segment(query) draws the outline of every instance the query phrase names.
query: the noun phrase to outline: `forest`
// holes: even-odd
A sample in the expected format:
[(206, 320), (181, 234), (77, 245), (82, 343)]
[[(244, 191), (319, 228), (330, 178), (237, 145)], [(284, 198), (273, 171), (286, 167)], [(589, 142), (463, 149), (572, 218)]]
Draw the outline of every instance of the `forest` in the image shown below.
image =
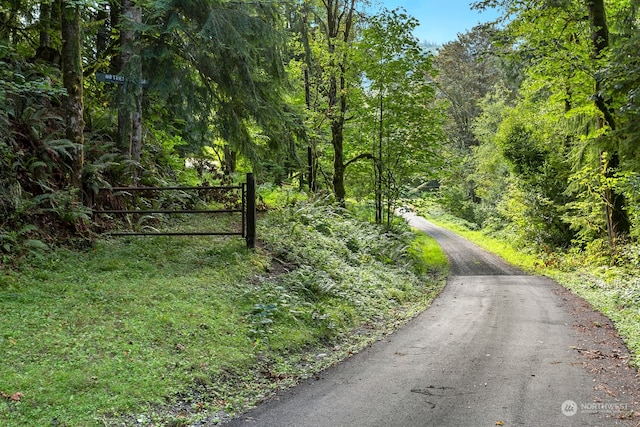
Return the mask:
[(632, 0), (479, 1), (473, 8), (494, 7), (503, 12), (498, 21), (477, 27), (444, 46), (427, 46), (411, 35), (418, 22), (402, 9), (374, 11), (367, 2), (331, 0), (290, 2), (220, 1), (41, 1), (2, 1), (0, 36), (0, 122), (0, 184), (0, 250), (7, 257), (61, 240), (92, 236), (91, 201), (100, 188), (122, 185), (147, 186), (233, 181), (241, 172), (254, 171), (262, 184), (292, 185), (311, 194), (328, 194), (341, 206), (348, 200), (371, 204), (377, 222), (389, 224), (399, 200), (429, 195), (448, 211), (479, 228), (508, 235), (516, 245), (547, 251), (591, 248), (609, 253), (613, 263), (632, 255), (638, 235), (639, 184), (637, 153), (638, 123), (638, 3)]
[[(426, 309), (446, 283), (447, 259), (433, 240), (408, 228), (394, 213), (403, 205), (502, 251), (500, 255), (531, 273), (552, 276), (610, 318), (632, 353), (629, 365), (640, 365), (640, 157), (640, 30), (640, 0), (485, 0), (470, 2), (473, 9), (499, 9), (499, 19), (476, 27), (439, 47), (414, 37), (418, 21), (403, 9), (388, 10), (366, 0), (0, 0), (0, 350), (0, 421), (8, 425), (214, 425), (275, 392), (348, 357)], [(99, 209), (193, 209), (233, 205), (237, 200), (197, 192), (123, 198), (100, 196), (105, 189), (229, 185), (241, 183), (248, 172), (257, 178), (260, 213), (255, 251), (231, 238), (150, 239), (102, 238), (107, 231), (176, 225), (160, 214), (129, 218), (94, 214)]]
[[(2, 11), (2, 176), (2, 247), (5, 252), (17, 250), (23, 241), (33, 245), (68, 235), (89, 234), (88, 205), (100, 188), (122, 185), (158, 186), (172, 183), (195, 184), (233, 181), (237, 172), (254, 171), (262, 183), (292, 183), (311, 192), (330, 192), (343, 205), (348, 194), (361, 200), (375, 195), (380, 223), (385, 205), (388, 220), (393, 205), (385, 201), (397, 199), (405, 183), (423, 179), (440, 136), (441, 109), (437, 107), (432, 60), (410, 33), (418, 23), (401, 10), (364, 18), (354, 1), (279, 3), (210, 1), (142, 2), (5, 2)], [(59, 236), (34, 236), (37, 227)]]
[(445, 132), (447, 136), (446, 153), (456, 160), (441, 180), (448, 206), (468, 220), (485, 228), (508, 231), (516, 244), (546, 250), (598, 247), (610, 251), (611, 257), (624, 256), (622, 246), (637, 239), (638, 225), (637, 100), (638, 63), (634, 52), (638, 45), (637, 2), (597, 1), (545, 1), (539, 2), (485, 1), (475, 3), (478, 8), (497, 6), (504, 12), (499, 25), (476, 29), (441, 49), (435, 61), (439, 70), (440, 88), (449, 101)]

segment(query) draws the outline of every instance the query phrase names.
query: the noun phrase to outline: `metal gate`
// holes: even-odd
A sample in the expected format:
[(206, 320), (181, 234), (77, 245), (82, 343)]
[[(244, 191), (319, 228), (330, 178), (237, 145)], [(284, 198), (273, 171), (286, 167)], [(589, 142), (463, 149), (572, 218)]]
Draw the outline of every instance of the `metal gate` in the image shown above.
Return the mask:
[(238, 185), (220, 186), (198, 186), (152, 187), (123, 187), (101, 188), (101, 192), (121, 193), (130, 195), (142, 192), (187, 191), (241, 191), (241, 207), (228, 209), (135, 209), (92, 209), (94, 216), (101, 214), (128, 215), (161, 214), (218, 214), (237, 213), (241, 214), (241, 231), (189, 231), (185, 232), (167, 231), (146, 231), (112, 232), (106, 234), (113, 236), (177, 236), (200, 235), (236, 235), (245, 237), (247, 248), (255, 248), (256, 224), (256, 203), (255, 180), (252, 173), (246, 173), (246, 182)]

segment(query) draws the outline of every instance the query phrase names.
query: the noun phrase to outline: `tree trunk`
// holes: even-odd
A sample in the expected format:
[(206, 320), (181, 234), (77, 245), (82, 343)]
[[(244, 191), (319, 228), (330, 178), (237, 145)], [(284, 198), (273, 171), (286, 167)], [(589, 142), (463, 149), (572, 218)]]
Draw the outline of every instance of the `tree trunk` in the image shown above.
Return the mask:
[[(305, 8), (302, 20), (301, 39), (305, 54), (304, 82), (305, 92), (305, 102), (306, 108), (310, 111), (312, 110), (311, 95), (311, 85), (312, 55), (308, 35), (308, 10)], [(316, 142), (314, 137), (311, 137), (309, 141), (309, 145), (307, 149), (307, 162), (308, 188), (310, 192), (314, 193), (317, 189), (316, 180), (317, 182), (317, 177)]]
[[(375, 220), (377, 224), (382, 224), (383, 220), (383, 181), (382, 172), (383, 174), (382, 163), (383, 139), (384, 134), (383, 93), (382, 88), (380, 88), (379, 101), (379, 128), (377, 146), (377, 151), (374, 143), (374, 164), (375, 198)], [(376, 150), (377, 152), (377, 159), (376, 156)]]
[(51, 11), (51, 3), (48, 1), (41, 1), (40, 6), (40, 14), (39, 21), (40, 25), (39, 44), (40, 48), (50, 47), (51, 45), (50, 29), (52, 16)]
[(122, 14), (120, 43), (122, 51), (120, 58), (120, 72), (125, 78), (125, 82), (120, 88), (118, 111), (118, 131), (120, 146), (124, 154), (133, 161), (134, 165), (132, 172), (132, 181), (137, 184), (140, 158), (142, 147), (142, 65), (140, 55), (140, 41), (136, 26), (142, 22), (142, 10), (131, 0), (122, 0)]
[[(142, 104), (143, 88), (142, 83), (143, 79), (142, 72), (141, 47), (141, 42), (139, 30), (134, 30), (132, 44), (131, 48), (132, 52), (132, 57), (130, 58), (131, 80), (133, 84), (134, 100), (134, 107), (132, 113), (131, 158), (138, 166), (141, 158), (142, 146)], [(142, 22), (142, 8), (130, 2), (132, 7), (127, 11), (129, 20), (135, 25), (140, 25)], [(137, 181), (139, 167), (137, 169), (133, 179)]]
[(66, 136), (75, 145), (69, 164), (71, 172), (70, 183), (82, 193), (82, 170), (84, 161), (83, 154), (84, 139), (83, 98), (83, 76), (81, 52), (81, 26), (79, 6), (72, 2), (63, 2), (61, 8), (62, 48), (62, 56), (63, 84), (67, 92), (65, 99)]
[(223, 169), (225, 177), (230, 178), (234, 174), (236, 170), (237, 158), (236, 152), (232, 148), (225, 144), (223, 151), (224, 151), (224, 160)]
[(120, 85), (118, 93), (118, 142), (122, 154), (129, 158), (131, 154), (131, 140), (132, 126), (131, 115), (133, 107), (133, 102), (130, 91), (132, 87), (127, 80), (131, 77), (128, 75), (129, 69), (129, 65), (132, 55), (132, 51), (131, 47), (134, 36), (133, 32), (130, 28), (130, 23), (126, 18), (127, 10), (133, 6), (129, 0), (123, 0), (121, 6), (121, 18), (120, 35), (120, 43), (119, 68), (117, 72), (125, 77), (125, 83)]
[[(344, 50), (352, 35), (353, 21), (355, 10), (355, 0), (350, 0), (344, 4), (344, 10), (340, 10), (340, 2), (336, 0), (330, 0), (325, 2), (327, 14), (328, 50), (331, 57), (328, 97), (331, 120), (332, 143), (334, 151), (334, 167), (333, 186), (335, 196), (339, 204), (344, 206), (346, 193), (344, 183), (345, 164), (344, 159), (344, 130), (345, 116), (347, 109), (347, 99), (346, 95), (347, 89), (345, 76), (348, 58), (347, 54)], [(342, 45), (340, 53), (336, 51), (336, 42), (342, 33), (340, 41)], [(344, 26), (341, 25), (344, 18)]]
[[(605, 202), (605, 212), (608, 235), (610, 246), (614, 248), (617, 237), (628, 234), (630, 230), (630, 222), (626, 212), (626, 202), (623, 195), (616, 193), (614, 189), (608, 188), (603, 195)], [(609, 47), (609, 35), (604, 0), (586, 0), (592, 31), (593, 56), (596, 61), (601, 59), (605, 50)], [(602, 128), (608, 125), (611, 130), (615, 130), (616, 126), (615, 119), (611, 112), (609, 103), (600, 96), (602, 84), (602, 78), (595, 75), (595, 104), (601, 114), (598, 118), (598, 127)], [(609, 159), (605, 159), (603, 154), (601, 159), (603, 164), (603, 173), (608, 178), (614, 177), (620, 162), (619, 153), (615, 150)]]
[(311, 193), (315, 193), (317, 190), (317, 164), (315, 144), (315, 140), (316, 139), (312, 138), (309, 143), (310, 144), (307, 149), (308, 175), (308, 188)]
[(341, 121), (333, 122), (332, 129), (332, 143), (334, 150), (334, 165), (333, 186), (335, 197), (340, 205), (344, 206), (346, 193), (344, 182), (344, 175), (345, 167), (344, 163), (343, 140), (343, 124)]
[(139, 166), (141, 158), (142, 148), (142, 88), (141, 83), (136, 83), (134, 99), (135, 101), (135, 107), (132, 113), (131, 152), (131, 158), (136, 164), (136, 171), (134, 174), (134, 181), (137, 181), (140, 167)]
[[(317, 190), (317, 173), (316, 142), (315, 137), (312, 136), (309, 141), (309, 145), (307, 149), (308, 188), (310, 192), (315, 193)], [(307, 57), (307, 66), (304, 71), (305, 93), (305, 103), (308, 110), (312, 110), (311, 99), (310, 71), (309, 70), (311, 61), (310, 54)], [(306, 33), (306, 28), (304, 30)]]

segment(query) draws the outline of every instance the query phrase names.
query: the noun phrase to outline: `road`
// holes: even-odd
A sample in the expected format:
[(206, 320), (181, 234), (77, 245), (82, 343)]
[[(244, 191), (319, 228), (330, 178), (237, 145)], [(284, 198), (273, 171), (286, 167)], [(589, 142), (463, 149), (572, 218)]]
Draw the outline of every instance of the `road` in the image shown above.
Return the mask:
[(596, 370), (590, 369), (579, 349), (585, 347), (585, 339), (575, 327), (576, 315), (560, 286), (546, 278), (527, 275), (451, 232), (440, 228), (413, 214), (405, 214), (411, 225), (433, 236), (446, 252), (451, 264), (451, 275), (444, 290), (428, 309), (403, 328), (341, 363), (323, 372), (320, 378), (304, 382), (228, 423), (237, 426), (435, 426), (594, 426), (637, 425), (637, 421), (619, 419), (622, 412), (630, 410), (631, 398), (609, 387), (597, 387), (603, 382)]

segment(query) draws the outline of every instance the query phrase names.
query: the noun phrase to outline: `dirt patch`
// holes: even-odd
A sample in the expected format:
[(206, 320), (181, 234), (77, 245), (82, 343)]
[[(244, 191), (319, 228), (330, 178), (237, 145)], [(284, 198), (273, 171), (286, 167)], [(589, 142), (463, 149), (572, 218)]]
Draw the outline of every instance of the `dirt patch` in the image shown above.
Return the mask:
[[(593, 395), (593, 403), (600, 403), (609, 405), (614, 411), (616, 418), (629, 420), (631, 425), (640, 427), (640, 374), (637, 369), (630, 365), (631, 355), (623, 340), (618, 334), (614, 325), (607, 317), (594, 310), (588, 302), (566, 289), (559, 286), (556, 292), (573, 315), (574, 321), (573, 328), (577, 331), (578, 343), (575, 350), (581, 363), (594, 378)], [(594, 408), (603, 408), (596, 405)]]

